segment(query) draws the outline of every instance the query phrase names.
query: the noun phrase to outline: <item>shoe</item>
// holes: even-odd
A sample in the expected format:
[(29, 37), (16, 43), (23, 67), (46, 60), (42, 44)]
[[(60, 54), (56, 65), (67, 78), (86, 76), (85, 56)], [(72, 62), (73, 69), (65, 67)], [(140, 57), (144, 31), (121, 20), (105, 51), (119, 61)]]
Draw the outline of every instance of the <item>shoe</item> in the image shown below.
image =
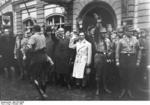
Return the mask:
[(69, 83), (67, 86), (67, 89), (71, 90), (71, 85)]
[(44, 99), (47, 99), (48, 97), (48, 96), (45, 92), (43, 95)]
[(120, 96), (118, 97), (121, 98), (125, 95), (126, 91), (124, 88), (121, 92)]
[(48, 97), (48, 95), (41, 89), (40, 88), (40, 92), (43, 100), (47, 99)]
[(99, 95), (100, 92), (98, 88), (96, 91), (96, 95)]
[(110, 94), (113, 92), (107, 88), (104, 88), (104, 91)]
[(133, 96), (131, 91), (129, 89), (127, 92), (129, 97), (132, 98), (134, 98), (134, 96)]

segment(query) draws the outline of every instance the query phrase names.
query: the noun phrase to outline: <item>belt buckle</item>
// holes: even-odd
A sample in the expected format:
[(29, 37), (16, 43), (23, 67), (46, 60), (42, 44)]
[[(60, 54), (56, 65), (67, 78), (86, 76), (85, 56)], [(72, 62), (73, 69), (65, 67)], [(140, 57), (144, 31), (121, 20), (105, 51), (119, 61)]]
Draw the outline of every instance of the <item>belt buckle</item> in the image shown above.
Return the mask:
[(129, 56), (130, 56), (130, 54), (126, 54)]

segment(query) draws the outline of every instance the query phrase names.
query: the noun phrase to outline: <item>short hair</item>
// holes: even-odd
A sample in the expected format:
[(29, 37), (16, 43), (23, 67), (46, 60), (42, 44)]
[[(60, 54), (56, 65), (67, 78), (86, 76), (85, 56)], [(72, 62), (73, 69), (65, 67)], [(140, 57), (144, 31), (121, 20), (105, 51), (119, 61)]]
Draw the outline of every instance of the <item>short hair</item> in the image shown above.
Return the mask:
[(47, 26), (45, 31), (47, 32), (51, 32), (52, 30), (51, 26)]
[(34, 25), (33, 27), (33, 31), (37, 32), (41, 32), (41, 27), (38, 25)]
[(79, 35), (80, 36), (81, 34), (81, 36), (85, 35), (84, 32), (80, 32)]

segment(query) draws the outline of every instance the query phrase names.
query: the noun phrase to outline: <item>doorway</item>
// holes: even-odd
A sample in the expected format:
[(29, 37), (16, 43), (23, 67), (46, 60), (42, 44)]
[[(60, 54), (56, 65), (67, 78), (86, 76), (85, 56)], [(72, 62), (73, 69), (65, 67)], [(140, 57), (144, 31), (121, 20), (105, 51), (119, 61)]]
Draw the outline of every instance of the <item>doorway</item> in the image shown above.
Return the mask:
[(84, 7), (80, 13), (78, 18), (82, 19), (83, 21), (83, 30), (86, 31), (88, 27), (89, 26), (93, 25), (94, 27), (96, 24), (96, 19), (94, 17), (95, 12), (97, 15), (101, 16), (102, 20), (102, 24), (105, 28), (107, 24), (111, 24), (114, 29), (116, 29), (117, 22), (115, 13), (113, 9), (110, 5), (105, 2), (101, 1), (96, 1), (98, 2), (94, 1), (96, 2), (91, 2)]

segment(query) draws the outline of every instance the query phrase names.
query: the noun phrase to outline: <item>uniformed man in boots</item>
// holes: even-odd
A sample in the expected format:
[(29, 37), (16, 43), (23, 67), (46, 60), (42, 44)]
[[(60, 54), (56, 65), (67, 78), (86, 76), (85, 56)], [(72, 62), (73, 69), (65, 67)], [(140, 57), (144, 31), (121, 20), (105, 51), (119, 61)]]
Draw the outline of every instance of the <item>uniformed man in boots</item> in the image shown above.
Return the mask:
[(108, 89), (106, 81), (107, 73), (106, 69), (107, 61), (107, 41), (109, 41), (105, 39), (106, 29), (105, 28), (101, 29), (98, 37), (96, 43), (95, 41), (96, 51), (94, 59), (94, 65), (96, 72), (96, 95), (99, 95), (100, 91), (102, 92), (103, 90), (108, 93), (110, 93), (112, 92)]
[(32, 81), (36, 87), (42, 98), (43, 99), (47, 98), (48, 97), (46, 93), (46, 89), (48, 80), (49, 68), (49, 62), (48, 62), (49, 60), (48, 55), (46, 53), (46, 39), (44, 35), (45, 34), (41, 34), (41, 29), (39, 25), (35, 25), (33, 28), (34, 35), (31, 36), (28, 42), (27, 49), (32, 55), (31, 57), (30, 66), (30, 72), (32, 76)]
[(133, 35), (132, 30), (130, 27), (127, 27), (127, 30), (126, 30), (123, 38), (119, 40), (119, 43), (117, 44), (116, 53), (116, 65), (119, 66), (119, 70), (121, 82), (121, 93), (119, 97), (119, 98), (123, 97), (127, 93), (130, 98), (133, 98), (132, 91), (133, 91), (134, 81), (135, 83), (134, 78), (135, 74), (136, 66), (139, 66), (140, 61), (140, 57), (139, 42), (134, 36), (131, 35)]

